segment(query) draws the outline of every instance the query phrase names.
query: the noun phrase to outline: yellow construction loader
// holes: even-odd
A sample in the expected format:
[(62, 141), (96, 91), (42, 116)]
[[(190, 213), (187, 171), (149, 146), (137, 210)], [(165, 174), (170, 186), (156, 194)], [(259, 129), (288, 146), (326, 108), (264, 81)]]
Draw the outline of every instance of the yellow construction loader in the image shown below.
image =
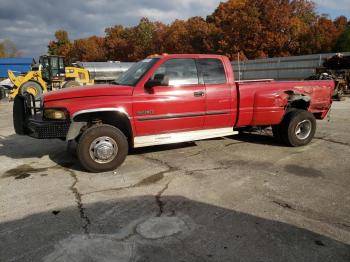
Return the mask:
[(13, 84), (13, 87), (9, 94), (9, 98), (14, 98), (18, 94), (23, 94), (27, 92), (31, 94), (36, 98), (38, 98), (45, 92), (73, 86), (92, 85), (95, 81), (91, 79), (89, 73), (85, 68), (75, 67), (65, 67), (64, 62), (64, 57), (48, 55), (40, 56), (39, 64), (33, 64), (31, 70), (23, 75), (17, 76), (10, 70), (8, 70), (8, 76)]

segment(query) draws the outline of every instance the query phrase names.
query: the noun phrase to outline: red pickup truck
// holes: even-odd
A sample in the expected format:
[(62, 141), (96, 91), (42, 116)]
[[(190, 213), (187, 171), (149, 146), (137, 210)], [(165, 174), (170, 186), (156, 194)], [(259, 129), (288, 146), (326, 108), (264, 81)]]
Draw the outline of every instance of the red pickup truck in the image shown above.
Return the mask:
[(324, 119), (331, 107), (334, 81), (273, 82), (275, 81), (262, 81), (236, 82), (229, 58), (218, 55), (190, 55), (165, 55), (148, 58), (137, 63), (112, 84), (70, 88), (48, 93), (40, 100), (40, 107), (31, 95), (17, 96), (14, 102), (14, 126), (17, 134), (43, 139), (59, 138), (69, 141), (77, 140), (77, 155), (83, 167), (92, 172), (112, 171), (122, 164), (128, 153), (129, 148), (134, 148), (227, 136), (237, 134), (239, 129), (250, 127), (272, 127), (274, 136), (290, 146), (302, 146), (308, 144), (313, 138), (316, 128), (316, 119)]

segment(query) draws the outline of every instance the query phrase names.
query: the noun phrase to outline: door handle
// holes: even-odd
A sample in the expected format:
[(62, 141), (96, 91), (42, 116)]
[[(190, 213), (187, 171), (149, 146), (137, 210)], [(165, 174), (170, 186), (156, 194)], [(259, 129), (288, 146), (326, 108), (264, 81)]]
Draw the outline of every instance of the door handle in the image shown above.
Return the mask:
[(196, 91), (198, 92), (194, 92), (194, 97), (202, 97), (206, 94), (205, 93), (204, 91)]

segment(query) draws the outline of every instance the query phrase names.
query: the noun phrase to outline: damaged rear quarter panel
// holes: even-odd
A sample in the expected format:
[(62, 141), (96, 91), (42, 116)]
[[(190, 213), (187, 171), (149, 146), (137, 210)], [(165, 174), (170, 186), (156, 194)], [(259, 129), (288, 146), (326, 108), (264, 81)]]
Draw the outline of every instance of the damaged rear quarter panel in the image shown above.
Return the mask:
[(258, 83), (250, 83), (240, 85), (240, 114), (237, 126), (250, 126), (275, 125), (281, 122), (286, 111), (289, 101), (291, 93), (308, 97), (310, 101), (310, 105), (308, 111), (315, 114), (316, 118), (321, 119), (325, 118), (332, 104), (332, 96), (334, 88), (334, 81), (309, 81), (305, 82), (297, 81), (293, 82), (280, 82)]

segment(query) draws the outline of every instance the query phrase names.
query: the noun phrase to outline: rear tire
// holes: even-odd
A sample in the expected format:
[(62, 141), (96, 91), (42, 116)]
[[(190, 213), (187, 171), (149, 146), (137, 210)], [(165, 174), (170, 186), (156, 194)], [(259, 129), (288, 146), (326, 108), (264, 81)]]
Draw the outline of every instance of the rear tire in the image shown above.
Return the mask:
[(20, 87), (20, 92), (22, 96), (26, 93), (32, 94), (35, 98), (35, 100), (39, 100), (43, 93), (43, 89), (42, 89), (41, 85), (36, 82), (32, 81), (29, 81), (25, 83)]
[(64, 84), (62, 87), (63, 88), (67, 88), (71, 87), (80, 86), (80, 83), (74, 80), (69, 80), (71, 81), (68, 81), (65, 83)]
[(88, 171), (97, 173), (115, 170), (118, 167), (123, 163), (128, 153), (128, 141), (124, 134), (118, 129), (109, 125), (98, 125), (90, 128), (85, 131), (80, 138), (77, 148), (77, 155), (82, 166)]
[(316, 120), (313, 114), (307, 111), (303, 110), (293, 110), (286, 115), (279, 128), (281, 137), (284, 143), (290, 146), (296, 147), (308, 145), (311, 142), (315, 134), (316, 130)]

